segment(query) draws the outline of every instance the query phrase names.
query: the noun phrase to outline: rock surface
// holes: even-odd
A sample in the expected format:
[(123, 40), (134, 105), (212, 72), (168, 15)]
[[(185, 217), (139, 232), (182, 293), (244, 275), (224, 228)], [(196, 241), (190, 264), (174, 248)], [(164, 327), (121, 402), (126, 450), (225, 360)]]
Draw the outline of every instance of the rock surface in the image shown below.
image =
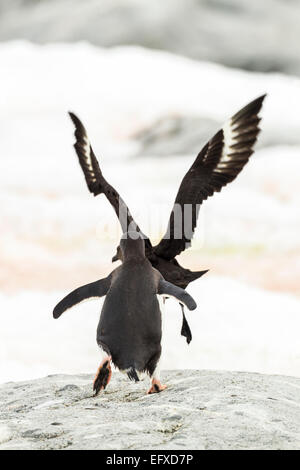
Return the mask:
[(153, 123), (150, 127), (143, 129), (132, 136), (139, 144), (137, 147), (137, 155), (143, 156), (150, 155), (159, 155), (164, 156), (189, 154), (193, 154), (197, 155), (203, 145), (215, 134), (217, 129), (221, 127), (223, 123), (211, 119), (199, 117), (181, 116), (166, 116)]
[(119, 373), (114, 373), (110, 384), (106, 391), (96, 398), (92, 397), (91, 387), (92, 375), (58, 375), (27, 382), (3, 384), (0, 388), (0, 449), (201, 449), (300, 449), (300, 379), (286, 376), (270, 376), (251, 373), (178, 370), (162, 373), (162, 379), (169, 387), (164, 393), (147, 396), (148, 379), (135, 384)]

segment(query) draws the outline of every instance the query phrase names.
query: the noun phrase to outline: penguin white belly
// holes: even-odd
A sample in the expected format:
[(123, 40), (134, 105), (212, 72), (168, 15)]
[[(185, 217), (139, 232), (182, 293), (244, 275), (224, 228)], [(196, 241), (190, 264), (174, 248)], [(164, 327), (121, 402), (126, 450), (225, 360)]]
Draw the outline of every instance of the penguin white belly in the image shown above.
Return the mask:
[(164, 334), (165, 322), (165, 303), (166, 299), (165, 297), (161, 295), (157, 295), (157, 298), (159, 303), (159, 307), (161, 312), (162, 322), (162, 335)]
[[(161, 313), (162, 323), (161, 322), (162, 330), (162, 337), (161, 344), (162, 344), (164, 339), (165, 323), (165, 307), (166, 297), (165, 297), (161, 295), (157, 295), (157, 298), (158, 300)], [(159, 380), (160, 378), (160, 368), (161, 356), (156, 366), (156, 368), (153, 374), (153, 379)]]

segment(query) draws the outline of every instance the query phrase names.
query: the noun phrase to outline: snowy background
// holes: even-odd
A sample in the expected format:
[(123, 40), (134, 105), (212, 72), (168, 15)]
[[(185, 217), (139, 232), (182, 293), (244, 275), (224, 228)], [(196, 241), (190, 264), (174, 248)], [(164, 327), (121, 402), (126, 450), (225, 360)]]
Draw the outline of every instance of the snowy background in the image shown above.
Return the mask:
[(0, 1), (0, 143), (0, 207), (0, 382), (33, 378), (54, 373), (93, 372), (98, 366), (100, 355), (94, 338), (102, 301), (95, 301), (78, 306), (57, 321), (52, 320), (53, 306), (68, 292), (78, 286), (105, 276), (113, 269), (111, 261), (120, 235), (119, 227), (112, 209), (103, 197), (93, 198), (88, 192), (73, 149), (73, 127), (67, 115), (68, 109), (76, 112), (84, 122), (105, 176), (121, 193), (142, 229), (155, 243), (163, 235), (179, 183), (200, 149), (226, 119), (249, 101), (267, 92), (257, 150), (237, 180), (203, 205), (193, 246), (179, 257), (180, 264), (191, 269), (211, 269), (207, 275), (188, 287), (198, 304), (198, 309), (187, 314), (193, 334), (193, 342), (188, 347), (180, 334), (181, 320), (180, 307), (171, 299), (166, 306), (163, 368), (229, 369), (300, 376), (300, 210), (300, 115), (299, 2), (272, 0), (265, 2), (224, 1), (153, 2), (153, 9), (144, 1), (90, 1), (86, 2), (15, 0), (9, 2)]

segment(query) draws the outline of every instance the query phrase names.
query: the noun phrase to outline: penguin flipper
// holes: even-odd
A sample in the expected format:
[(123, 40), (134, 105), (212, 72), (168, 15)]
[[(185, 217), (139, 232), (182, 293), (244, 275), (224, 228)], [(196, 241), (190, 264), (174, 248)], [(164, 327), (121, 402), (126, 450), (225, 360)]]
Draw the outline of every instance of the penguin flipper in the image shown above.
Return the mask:
[(53, 311), (53, 317), (56, 319), (60, 317), (65, 311), (71, 308), (81, 302), (85, 300), (90, 298), (101, 297), (106, 295), (110, 287), (111, 281), (111, 274), (108, 277), (97, 281), (80, 287), (76, 289), (69, 294), (60, 301), (55, 307)]
[(189, 310), (193, 310), (196, 309), (197, 305), (193, 298), (183, 289), (161, 278), (159, 281), (158, 286), (158, 294), (161, 295), (171, 296), (175, 298), (181, 303), (185, 305)]

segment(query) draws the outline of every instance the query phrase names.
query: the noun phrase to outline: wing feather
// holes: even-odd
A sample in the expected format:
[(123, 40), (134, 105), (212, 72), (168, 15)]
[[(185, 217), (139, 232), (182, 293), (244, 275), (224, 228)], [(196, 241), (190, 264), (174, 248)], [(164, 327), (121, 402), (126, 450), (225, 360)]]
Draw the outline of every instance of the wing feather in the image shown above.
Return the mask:
[(103, 176), (89, 140), (86, 130), (79, 118), (73, 113), (69, 111), (69, 115), (75, 127), (75, 135), (76, 141), (74, 147), (78, 157), (80, 165), (83, 171), (88, 188), (95, 196), (103, 192), (101, 184), (102, 182)]
[[(173, 258), (190, 246), (197, 221), (200, 206), (205, 199), (217, 192), (221, 191), (222, 187), (233, 181), (243, 168), (254, 151), (253, 148), (260, 130), (259, 125), (260, 120), (258, 116), (266, 95), (263, 95), (247, 105), (233, 116), (202, 149), (188, 172), (183, 179), (176, 197), (170, 217), (167, 231), (160, 243), (153, 249), (156, 254), (167, 259)], [(173, 215), (177, 212), (179, 206), (182, 216), (177, 218)], [(191, 208), (189, 217), (185, 216), (188, 204)]]
[(120, 222), (123, 233), (124, 233), (130, 230), (139, 231), (143, 236), (145, 240), (145, 247), (147, 252), (152, 249), (150, 241), (142, 232), (134, 220), (130, 212), (128, 207), (117, 191), (107, 182), (103, 175), (96, 157), (94, 153), (84, 126), (78, 117), (74, 113), (69, 112), (70, 117), (75, 127), (75, 136), (76, 140), (74, 147), (79, 160), (79, 163), (83, 171), (84, 175), (89, 191), (96, 196), (103, 193), (111, 204)]

